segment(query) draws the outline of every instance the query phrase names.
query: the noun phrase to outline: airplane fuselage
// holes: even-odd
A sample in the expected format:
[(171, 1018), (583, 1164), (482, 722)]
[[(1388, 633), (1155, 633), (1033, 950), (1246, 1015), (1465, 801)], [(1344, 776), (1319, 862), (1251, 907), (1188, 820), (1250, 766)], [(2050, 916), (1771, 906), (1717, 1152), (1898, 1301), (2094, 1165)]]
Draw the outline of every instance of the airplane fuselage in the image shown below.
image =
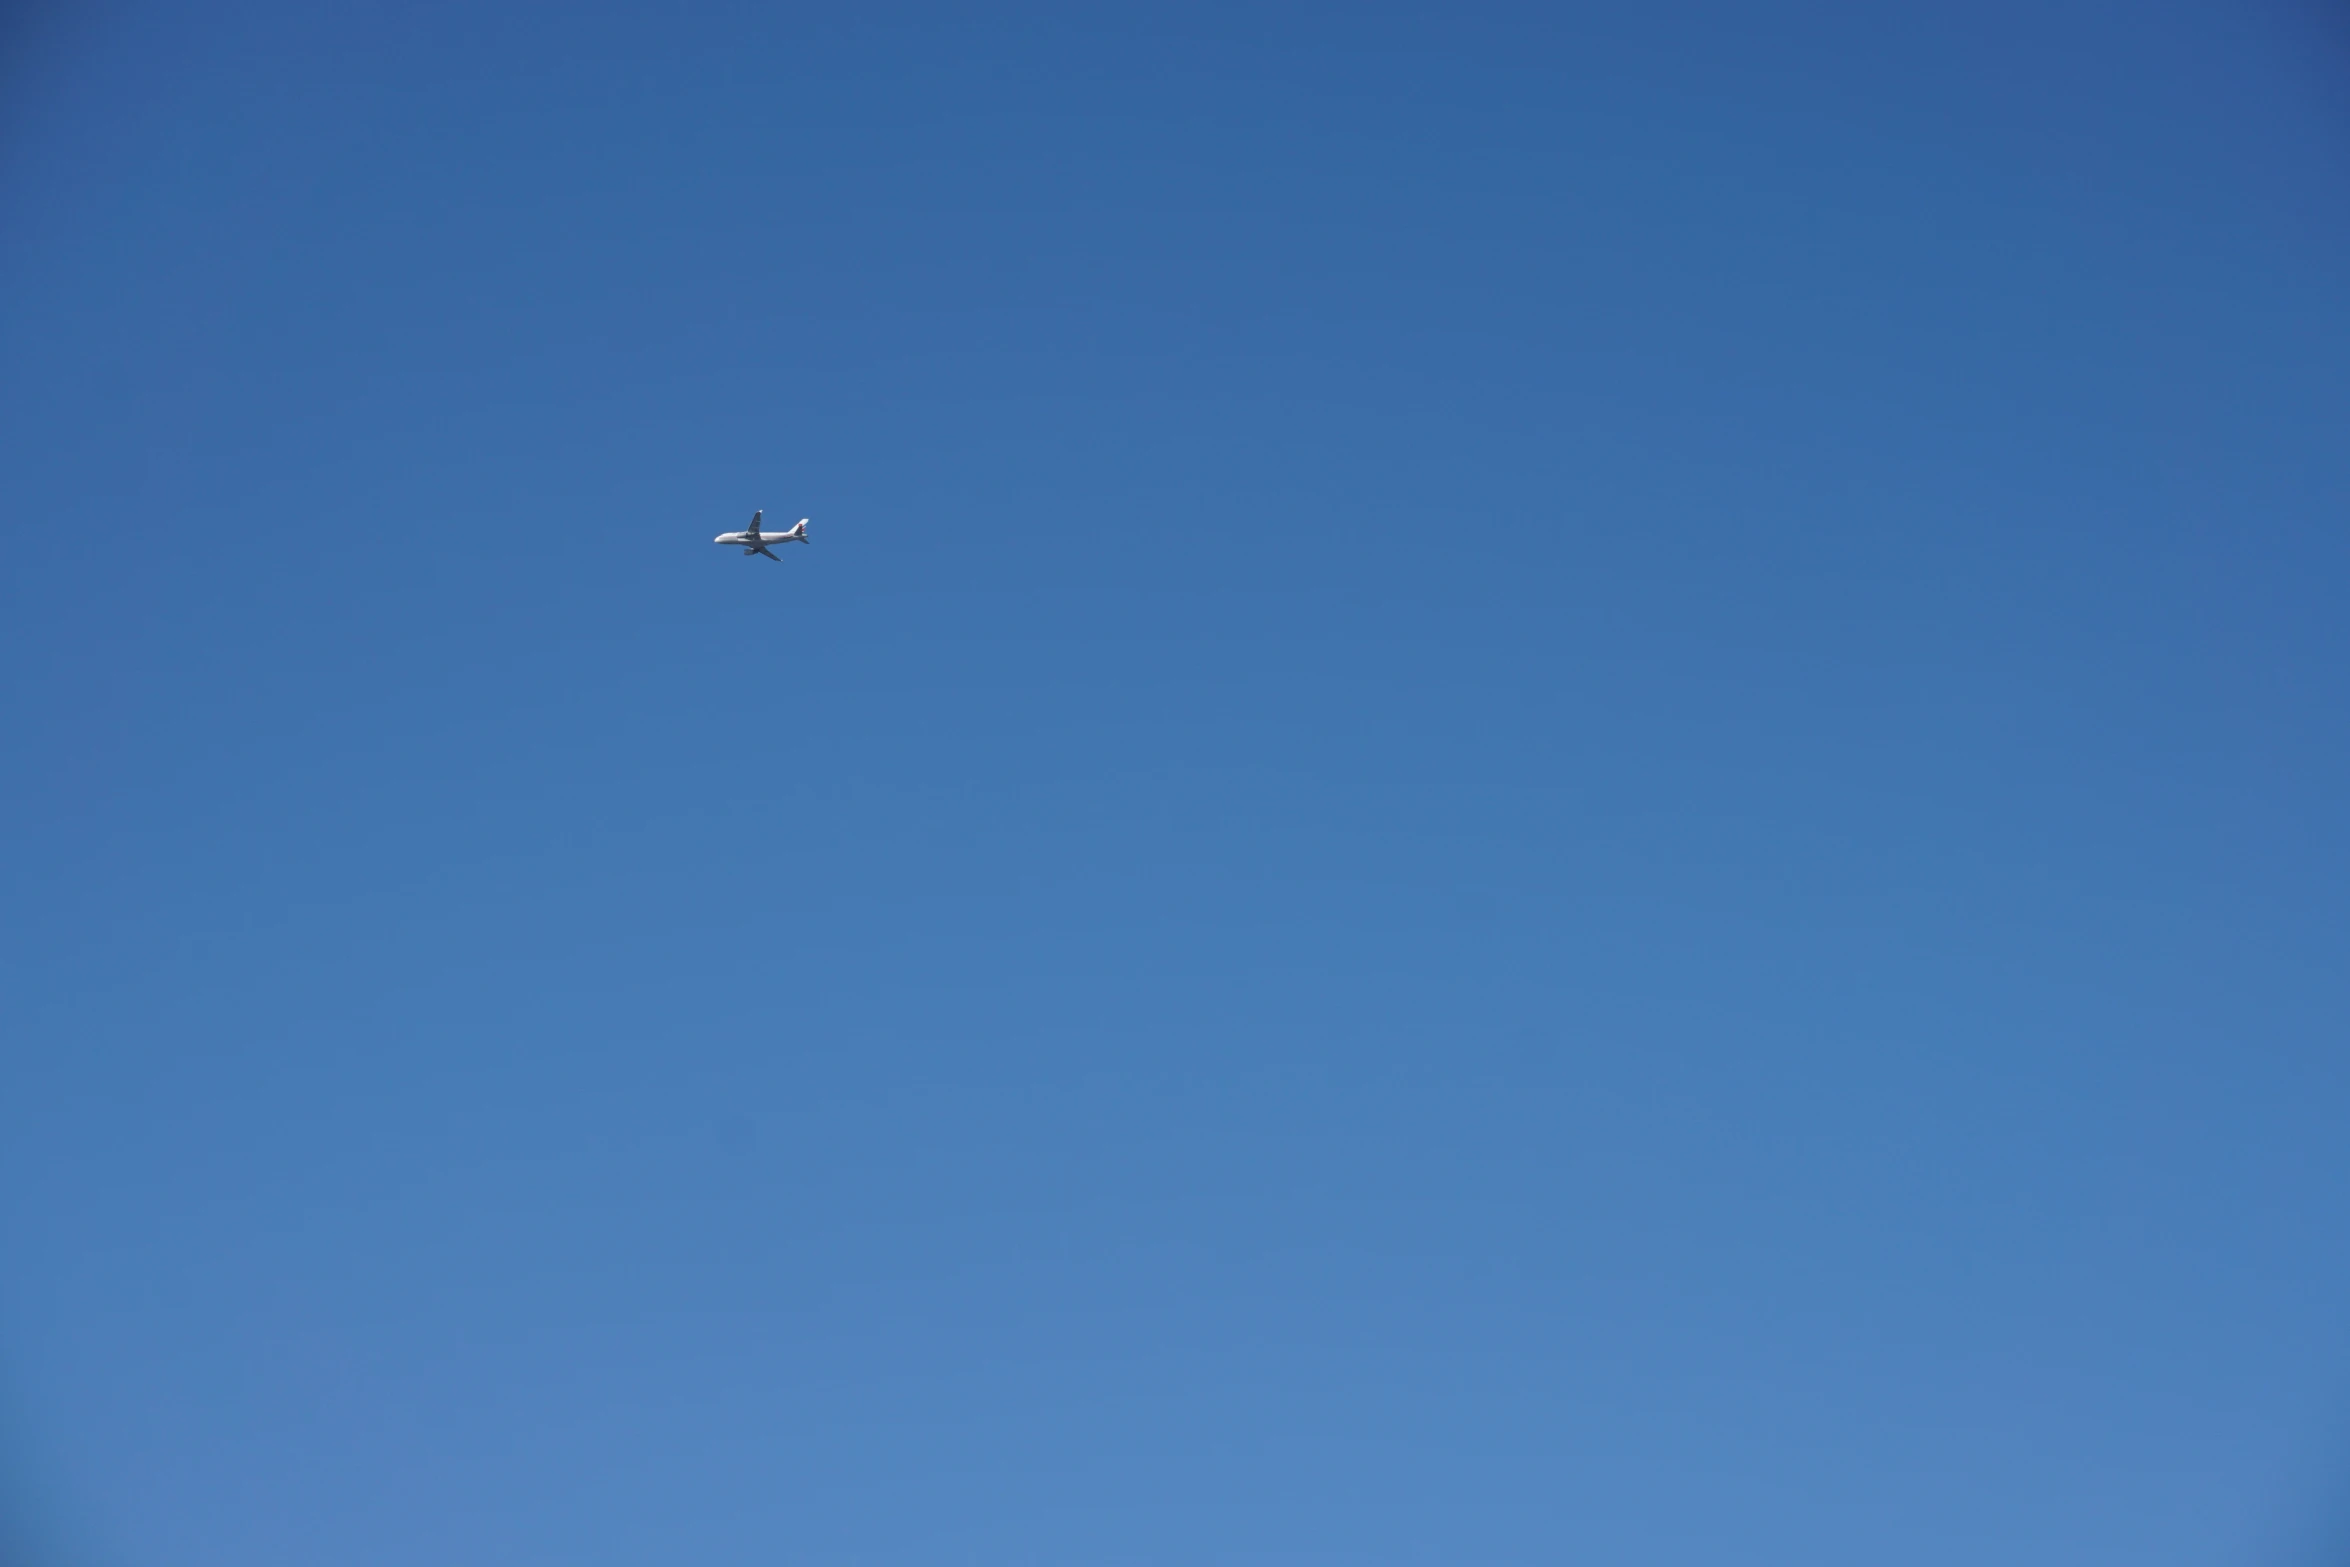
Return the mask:
[(806, 542), (806, 519), (802, 519), (789, 529), (781, 532), (759, 532), (746, 530), (719, 534), (713, 541), (719, 545), (741, 547), (748, 553), (759, 553), (770, 545), (778, 543)]

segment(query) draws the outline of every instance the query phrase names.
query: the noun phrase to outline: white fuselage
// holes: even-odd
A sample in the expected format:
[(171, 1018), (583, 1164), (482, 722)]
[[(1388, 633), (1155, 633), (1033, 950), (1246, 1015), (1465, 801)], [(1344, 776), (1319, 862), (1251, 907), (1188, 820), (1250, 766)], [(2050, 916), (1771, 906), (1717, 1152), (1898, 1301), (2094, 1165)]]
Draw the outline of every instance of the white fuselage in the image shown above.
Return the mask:
[(806, 542), (806, 519), (802, 519), (787, 530), (779, 532), (758, 532), (740, 531), (719, 534), (714, 540), (715, 544), (753, 549), (779, 543)]

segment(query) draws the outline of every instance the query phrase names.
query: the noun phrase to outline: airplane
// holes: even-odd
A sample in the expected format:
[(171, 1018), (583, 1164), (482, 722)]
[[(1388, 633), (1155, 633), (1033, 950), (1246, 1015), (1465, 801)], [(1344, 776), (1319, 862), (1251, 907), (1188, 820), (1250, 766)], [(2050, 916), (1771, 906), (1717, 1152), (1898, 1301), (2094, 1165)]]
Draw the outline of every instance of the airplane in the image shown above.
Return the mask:
[(746, 555), (763, 555), (772, 560), (780, 560), (766, 547), (773, 542), (807, 542), (807, 518), (800, 519), (791, 529), (781, 533), (761, 534), (760, 523), (764, 508), (756, 511), (745, 531), (719, 534), (713, 542), (722, 545), (741, 546)]

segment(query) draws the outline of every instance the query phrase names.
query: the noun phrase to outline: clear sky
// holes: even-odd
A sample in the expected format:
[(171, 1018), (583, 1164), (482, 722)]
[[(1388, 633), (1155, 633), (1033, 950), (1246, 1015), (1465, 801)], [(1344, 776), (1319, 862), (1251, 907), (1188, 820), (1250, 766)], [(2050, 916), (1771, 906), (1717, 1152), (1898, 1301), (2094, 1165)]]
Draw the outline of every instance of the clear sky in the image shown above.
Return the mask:
[[(2350, 1526), (2350, 26), (2290, 0), (2022, 0), (1590, 6), (157, 5), (105, 0), (16, 16), (0, 78), (0, 734), (0, 1436), (17, 1557), (89, 1567), (1750, 1564), (2054, 1567), (2333, 1562)], [(813, 525), (779, 566), (712, 546), (756, 508)]]

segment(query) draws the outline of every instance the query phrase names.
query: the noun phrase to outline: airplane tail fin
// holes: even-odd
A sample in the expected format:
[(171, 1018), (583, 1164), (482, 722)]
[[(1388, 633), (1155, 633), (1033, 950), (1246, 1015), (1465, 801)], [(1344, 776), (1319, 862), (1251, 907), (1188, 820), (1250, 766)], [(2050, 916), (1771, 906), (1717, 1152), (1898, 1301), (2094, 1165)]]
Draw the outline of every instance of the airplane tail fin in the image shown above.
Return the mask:
[(807, 538), (807, 527), (808, 519), (802, 518), (788, 530), (773, 537), (779, 541), (805, 542)]

